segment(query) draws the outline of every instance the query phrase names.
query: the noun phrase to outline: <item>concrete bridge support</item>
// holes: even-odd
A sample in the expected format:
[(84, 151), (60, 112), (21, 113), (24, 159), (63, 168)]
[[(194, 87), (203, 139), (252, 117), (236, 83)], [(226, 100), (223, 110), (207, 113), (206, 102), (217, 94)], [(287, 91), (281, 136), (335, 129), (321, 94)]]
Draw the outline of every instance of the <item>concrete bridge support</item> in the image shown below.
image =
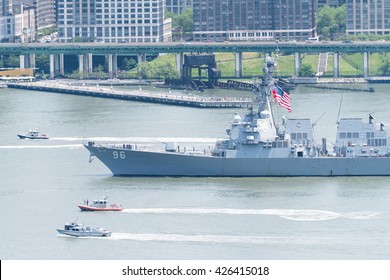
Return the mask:
[(91, 53), (87, 54), (79, 55), (79, 73), (80, 79), (83, 79), (84, 75), (89, 78), (90, 77), (91, 77), (93, 73), (92, 64), (93, 62)]
[(339, 67), (340, 66), (339, 63), (340, 63), (339, 60), (339, 53), (333, 53), (333, 74), (334, 78), (338, 78), (340, 74)]
[(114, 54), (112, 55), (113, 73), (113, 78), (116, 78), (118, 73), (118, 67), (117, 60), (118, 62), (117, 55), (118, 54)]
[(36, 55), (34, 54), (30, 54), (29, 57), (29, 67), (32, 68), (36, 68)]
[(64, 54), (60, 54), (59, 57), (59, 71), (60, 75), (64, 75)]
[(80, 54), (82, 55), (78, 55), (79, 67), (79, 79), (83, 79), (84, 75), (84, 55)]
[(88, 67), (88, 55), (84, 54), (83, 56), (82, 54), (83, 64), (83, 77), (84, 75), (88, 78), (89, 77), (88, 72), (89, 74)]
[(25, 68), (25, 55), (20, 55), (20, 60), (19, 58), (20, 62), (20, 68), (23, 69)]
[(137, 63), (141, 63), (146, 62), (146, 54), (144, 53), (140, 53), (142, 54), (138, 54), (137, 57)]
[[(145, 62), (146, 62), (146, 54), (144, 53), (140, 53), (142, 54), (138, 54), (137, 57), (137, 64), (139, 64)], [(138, 71), (138, 78), (141, 79), (140, 73)]]
[(55, 55), (54, 58), (54, 69), (55, 75), (58, 75), (60, 72), (60, 59), (59, 55)]
[(296, 53), (298, 52), (294, 53), (294, 60), (295, 72), (295, 76), (298, 77), (299, 77), (299, 74), (301, 66), (301, 60), (300, 53)]
[[(92, 54), (90, 53), (88, 54), (82, 54), (78, 55), (78, 59), (79, 65), (78, 69), (79, 75), (79, 79), (84, 79), (84, 75), (88, 78), (92, 76), (93, 72), (92, 66), (93, 64)], [(64, 56), (65, 55), (61, 54), (59, 55), (58, 56), (58, 65), (59, 73), (64, 76)]]
[(176, 67), (179, 72), (179, 76), (181, 77), (183, 73), (184, 57), (184, 53), (177, 53), (176, 56)]
[(27, 68), (35, 68), (35, 54), (28, 54), (26, 55), (20, 55), (19, 61), (20, 63), (19, 67), (22, 69)]
[(369, 59), (370, 57), (368, 52), (364, 52), (363, 55), (363, 74), (364, 78), (368, 78), (369, 76)]
[(88, 77), (92, 77), (93, 73), (93, 57), (92, 53), (88, 53), (90, 54), (87, 54), (88, 58)]
[(108, 54), (107, 56), (108, 66), (108, 73), (109, 79), (112, 79), (113, 77), (113, 56), (112, 54)]
[(54, 63), (55, 65), (54, 61), (55, 59), (53, 54), (51, 54), (49, 55), (50, 65), (49, 63), (50, 67), (50, 78), (53, 79), (54, 79), (55, 75), (55, 68)]
[(237, 78), (241, 78), (242, 76), (243, 60), (243, 56), (242, 52), (237, 52), (239, 53), (235, 53), (235, 77)]

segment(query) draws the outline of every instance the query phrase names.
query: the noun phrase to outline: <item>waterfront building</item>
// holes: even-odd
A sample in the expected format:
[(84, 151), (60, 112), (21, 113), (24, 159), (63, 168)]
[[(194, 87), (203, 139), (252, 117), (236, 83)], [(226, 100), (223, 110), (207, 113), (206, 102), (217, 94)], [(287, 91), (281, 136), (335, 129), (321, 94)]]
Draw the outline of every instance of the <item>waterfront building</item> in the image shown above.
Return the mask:
[(390, 23), (387, 17), (390, 13), (390, 0), (347, 0), (346, 21), (346, 31), (348, 35), (370, 34), (381, 35), (386, 35), (390, 34)]
[(6, 38), (9, 38), (13, 36), (13, 32), (12, 32), (14, 20), (12, 14), (12, 0), (1, 0), (0, 3), (0, 39), (3, 40)]
[(334, 7), (338, 7), (346, 3), (346, 0), (318, 0), (318, 7), (323, 7), (321, 6), (328, 5)]
[(12, 41), (19, 42), (24, 42), (31, 41), (32, 36), (34, 33), (35, 26), (34, 22), (35, 18), (34, 6), (18, 3), (20, 4), (15, 4), (11, 1), (3, 1), (2, 12), (2, 16), (0, 16), (0, 40)]
[(183, 11), (187, 9), (192, 8), (192, 0), (166, 0), (166, 10), (178, 14), (182, 13)]
[(35, 8), (36, 19), (35, 21), (36, 31), (41, 30), (47, 28), (54, 27), (56, 24), (56, 10), (55, 6), (56, 6), (55, 0), (33, 0), (33, 4)]
[(164, 20), (163, 27), (163, 42), (172, 42), (172, 19), (170, 18), (168, 18)]
[(36, 11), (35, 6), (22, 3), (17, 5), (13, 5), (13, 9), (15, 18), (15, 22), (14, 29), (15, 27), (15, 32), (14, 36), (18, 38), (18, 41), (23, 42), (29, 42), (34, 41), (34, 37), (36, 25), (35, 26), (36, 21), (35, 12)]
[(3, 40), (8, 36), (10, 36), (11, 32), (11, 20), (8, 16), (12, 14), (12, 0), (1, 0), (0, 3), (0, 39)]
[(45, 28), (54, 27), (56, 23), (55, 4), (55, 0), (2, 0), (0, 3), (0, 37), (3, 38), (21, 37), (22, 40), (27, 41), (34, 41), (39, 31)]
[(194, 26), (194, 40), (201, 41), (248, 41), (271, 40), (305, 40), (309, 37), (315, 36), (316, 32), (315, 21), (315, 14), (319, 0), (274, 0), (270, 1), (258, 0), (193, 0)]
[(164, 41), (164, 37), (169, 38), (169, 32), (164, 32), (164, 0), (134, 0), (130, 1), (126, 0), (57, 0), (58, 34), (59, 42), (72, 42), (76, 40), (100, 42), (160, 42)]
[(0, 17), (2, 16), (6, 16), (12, 14), (12, 0), (1, 0), (0, 3)]
[(14, 21), (14, 17), (9, 15), (7, 16), (0, 16), (0, 38), (2, 41), (10, 38), (13, 37), (14, 32), (13, 31)]

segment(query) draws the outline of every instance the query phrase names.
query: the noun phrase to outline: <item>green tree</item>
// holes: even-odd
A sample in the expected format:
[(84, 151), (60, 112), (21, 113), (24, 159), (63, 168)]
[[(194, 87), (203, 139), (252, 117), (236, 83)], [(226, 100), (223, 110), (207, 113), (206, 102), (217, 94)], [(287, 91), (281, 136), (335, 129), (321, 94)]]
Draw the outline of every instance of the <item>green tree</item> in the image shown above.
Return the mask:
[(137, 65), (137, 69), (139, 77), (143, 79), (158, 78), (162, 79), (167, 78), (171, 79), (175, 78), (179, 78), (179, 73), (175, 66), (173, 65), (169, 62), (155, 63), (151, 62), (142, 62)]
[(367, 41), (369, 37), (367, 36), (369, 35), (363, 34), (359, 34), (358, 33), (357, 38), (362, 41)]
[(386, 76), (390, 75), (390, 63), (389, 58), (385, 52), (384, 54), (380, 54), (381, 65), (378, 68), (378, 73), (380, 73), (385, 76)]
[(178, 23), (179, 27), (181, 27), (183, 31), (184, 32), (186, 33), (193, 32), (193, 13), (192, 9), (187, 9), (183, 11), (179, 18)]
[(346, 6), (345, 4), (337, 8), (331, 7), (328, 4), (319, 9), (317, 15), (317, 29), (318, 33), (322, 39), (333, 39), (337, 33), (341, 33), (345, 32), (346, 28), (346, 19), (345, 21), (346, 13)]
[(14, 68), (18, 68), (20, 65), (20, 60), (19, 56), (13, 55), (7, 56), (9, 57), (4, 58), (4, 67)]
[(103, 78), (105, 76), (104, 73), (104, 66), (100, 64), (98, 66), (93, 69), (93, 73), (94, 73), (97, 79)]
[(78, 43), (82, 43), (84, 41), (82, 37), (77, 36), (73, 38), (73, 42)]
[(302, 77), (312, 77), (314, 75), (314, 71), (312, 69), (311, 65), (306, 64), (302, 64), (300, 69), (299, 72), (299, 76)]
[(143, 79), (147, 79), (152, 77), (152, 69), (151, 65), (147, 62), (144, 62), (137, 64), (137, 69), (139, 77)]
[(49, 73), (50, 71), (50, 56), (47, 54), (37, 54), (35, 60), (36, 58), (36, 68), (37, 68), (45, 73)]
[(172, 12), (167, 11), (165, 14), (166, 19), (167, 18), (171, 18), (172, 20), (172, 27), (176, 32), (180, 32), (189, 33), (193, 31), (193, 10), (191, 9), (185, 9), (181, 14), (177, 14)]
[(159, 78), (163, 78), (172, 79), (179, 78), (179, 73), (177, 69), (171, 63), (167, 62), (164, 63), (158, 66), (153, 67), (152, 70), (153, 77)]
[(133, 59), (124, 58), (123, 62), (122, 63), (122, 69), (127, 71), (132, 69), (136, 66), (137, 62)]

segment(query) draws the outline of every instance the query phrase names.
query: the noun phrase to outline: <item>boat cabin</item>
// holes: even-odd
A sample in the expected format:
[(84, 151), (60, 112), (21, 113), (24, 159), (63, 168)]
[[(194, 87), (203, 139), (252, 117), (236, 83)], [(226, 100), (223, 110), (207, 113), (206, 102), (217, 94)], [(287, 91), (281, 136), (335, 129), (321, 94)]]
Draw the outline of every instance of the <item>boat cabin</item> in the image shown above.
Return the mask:
[(97, 200), (93, 200), (92, 204), (89, 206), (103, 208), (107, 207), (107, 203), (108, 203), (107, 199), (101, 199)]

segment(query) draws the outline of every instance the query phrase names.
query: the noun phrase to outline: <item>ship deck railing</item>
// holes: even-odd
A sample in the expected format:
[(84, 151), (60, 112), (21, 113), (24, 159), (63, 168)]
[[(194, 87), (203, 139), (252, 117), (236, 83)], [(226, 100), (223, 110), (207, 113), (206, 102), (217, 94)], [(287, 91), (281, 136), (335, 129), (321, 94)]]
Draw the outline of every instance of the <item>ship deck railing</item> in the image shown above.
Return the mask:
[(193, 147), (189, 148), (185, 146), (178, 149), (174, 151), (168, 151), (162, 148), (160, 149), (155, 148), (155, 149), (150, 148), (147, 146), (136, 144), (104, 144), (106, 145), (98, 144), (93, 144), (100, 148), (106, 148), (122, 150), (129, 150), (145, 152), (154, 152), (166, 154), (190, 155), (193, 156), (208, 156), (212, 157), (212, 150), (207, 148), (200, 150)]

